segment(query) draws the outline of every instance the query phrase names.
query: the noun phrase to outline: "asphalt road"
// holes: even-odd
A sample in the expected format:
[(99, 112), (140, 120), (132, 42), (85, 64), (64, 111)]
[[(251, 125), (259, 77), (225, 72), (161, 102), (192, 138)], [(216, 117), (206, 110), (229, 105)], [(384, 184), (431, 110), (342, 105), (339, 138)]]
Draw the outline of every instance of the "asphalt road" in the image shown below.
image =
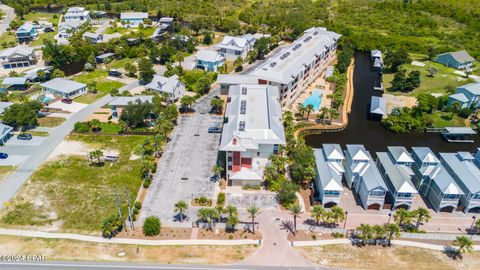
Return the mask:
[(5, 15), (3, 19), (0, 24), (0, 35), (1, 35), (6, 32), (6, 31), (9, 27), (11, 21), (13, 20), (15, 16), (14, 9), (10, 7), (3, 4), (0, 4), (0, 9), (4, 11), (5, 13)]
[(49, 155), (73, 129), (75, 123), (82, 120), (99, 108), (110, 102), (113, 98), (109, 95), (103, 97), (95, 102), (90, 104), (86, 107), (73, 115), (60, 126), (50, 133), (50, 135), (37, 147), (35, 149), (31, 155), (26, 161), (19, 165), (19, 167), (2, 182), (0, 184), (0, 208), (2, 208), (6, 202), (12, 199), (17, 192), (33, 173), (46, 159)]
[(54, 270), (59, 269), (78, 270), (91, 269), (95, 270), (114, 269), (130, 270), (139, 269), (157, 269), (161, 270), (165, 269), (174, 270), (250, 270), (286, 270), (290, 269), (295, 270), (322, 270), (328, 268), (311, 267), (282, 267), (274, 266), (276, 267), (260, 266), (226, 266), (204, 265), (188, 265), (156, 264), (141, 264), (119, 263), (91, 262), (47, 262), (43, 263), (0, 263), (0, 269), (5, 270), (41, 270), (52, 269)]

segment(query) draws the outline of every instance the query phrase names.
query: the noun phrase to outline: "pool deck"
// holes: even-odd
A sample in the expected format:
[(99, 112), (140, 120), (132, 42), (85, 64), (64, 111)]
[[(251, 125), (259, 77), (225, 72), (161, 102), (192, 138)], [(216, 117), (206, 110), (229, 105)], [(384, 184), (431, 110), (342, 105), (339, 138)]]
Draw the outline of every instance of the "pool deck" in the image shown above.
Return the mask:
[[(322, 91), (321, 103), (319, 109), (323, 107), (331, 108), (331, 99), (326, 97), (334, 92), (330, 88), (330, 83), (327, 82), (324, 77), (324, 71), (320, 76), (316, 78), (300, 96), (294, 101), (289, 109), (291, 111), (295, 114), (298, 113), (298, 109), (297, 105), (301, 103), (303, 104), (306, 99), (311, 95), (314, 90), (319, 89)], [(316, 119), (317, 110), (310, 115), (309, 119)]]

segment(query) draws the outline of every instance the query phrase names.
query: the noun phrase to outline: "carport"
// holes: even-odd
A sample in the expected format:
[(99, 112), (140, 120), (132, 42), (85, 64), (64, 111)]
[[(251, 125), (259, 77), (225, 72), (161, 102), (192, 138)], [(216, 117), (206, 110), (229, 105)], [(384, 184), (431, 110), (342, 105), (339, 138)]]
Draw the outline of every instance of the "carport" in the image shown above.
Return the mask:
[(27, 78), (23, 77), (7, 77), (2, 81), (1, 86), (2, 86), (1, 89), (8, 90), (25, 90), (26, 88), (26, 84)]

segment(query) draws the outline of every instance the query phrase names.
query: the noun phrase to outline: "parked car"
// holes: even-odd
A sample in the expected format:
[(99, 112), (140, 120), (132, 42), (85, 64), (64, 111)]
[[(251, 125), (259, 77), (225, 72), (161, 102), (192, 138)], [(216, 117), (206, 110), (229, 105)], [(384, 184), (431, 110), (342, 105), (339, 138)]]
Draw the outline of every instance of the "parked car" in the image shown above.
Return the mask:
[(0, 159), (7, 159), (8, 158), (8, 154), (6, 153), (0, 153)]
[(111, 69), (110, 71), (109, 69), (108, 75), (114, 77), (121, 77), (122, 75), (123, 74), (119, 71), (115, 69)]
[(31, 140), (33, 136), (31, 135), (33, 134), (27, 133), (21, 133), (23, 134), (19, 134), (17, 137), (17, 139), (22, 140)]
[(61, 102), (67, 104), (72, 104), (73, 101), (70, 99), (64, 98), (66, 99), (62, 99)]
[(220, 133), (222, 132), (221, 128), (215, 127), (211, 127), (208, 129), (208, 133)]

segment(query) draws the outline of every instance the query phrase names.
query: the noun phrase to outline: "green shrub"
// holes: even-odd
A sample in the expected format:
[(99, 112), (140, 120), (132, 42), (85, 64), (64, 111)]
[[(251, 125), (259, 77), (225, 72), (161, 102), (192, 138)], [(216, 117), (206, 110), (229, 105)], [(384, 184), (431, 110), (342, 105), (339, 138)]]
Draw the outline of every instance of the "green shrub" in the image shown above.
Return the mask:
[(102, 226), (102, 233), (103, 237), (107, 238), (111, 238), (113, 237), (121, 231), (123, 227), (122, 222), (118, 214), (112, 214), (103, 221)]
[(135, 208), (139, 210), (142, 208), (142, 203), (138, 201), (136, 201), (134, 205)]
[(217, 205), (221, 205), (223, 206), (225, 202), (225, 194), (224, 192), (220, 192), (217, 197)]
[(145, 236), (155, 236), (159, 234), (160, 233), (161, 225), (160, 219), (154, 216), (149, 216), (145, 221), (143, 225), (143, 231)]
[(77, 132), (82, 133), (89, 132), (90, 130), (90, 124), (87, 122), (76, 122), (74, 125), (74, 130)]
[(464, 108), (460, 110), (458, 114), (459, 116), (463, 118), (467, 118), (472, 114), (472, 110), (469, 108)]
[(233, 239), (233, 235), (230, 235), (229, 234), (228, 239), (232, 240)]

